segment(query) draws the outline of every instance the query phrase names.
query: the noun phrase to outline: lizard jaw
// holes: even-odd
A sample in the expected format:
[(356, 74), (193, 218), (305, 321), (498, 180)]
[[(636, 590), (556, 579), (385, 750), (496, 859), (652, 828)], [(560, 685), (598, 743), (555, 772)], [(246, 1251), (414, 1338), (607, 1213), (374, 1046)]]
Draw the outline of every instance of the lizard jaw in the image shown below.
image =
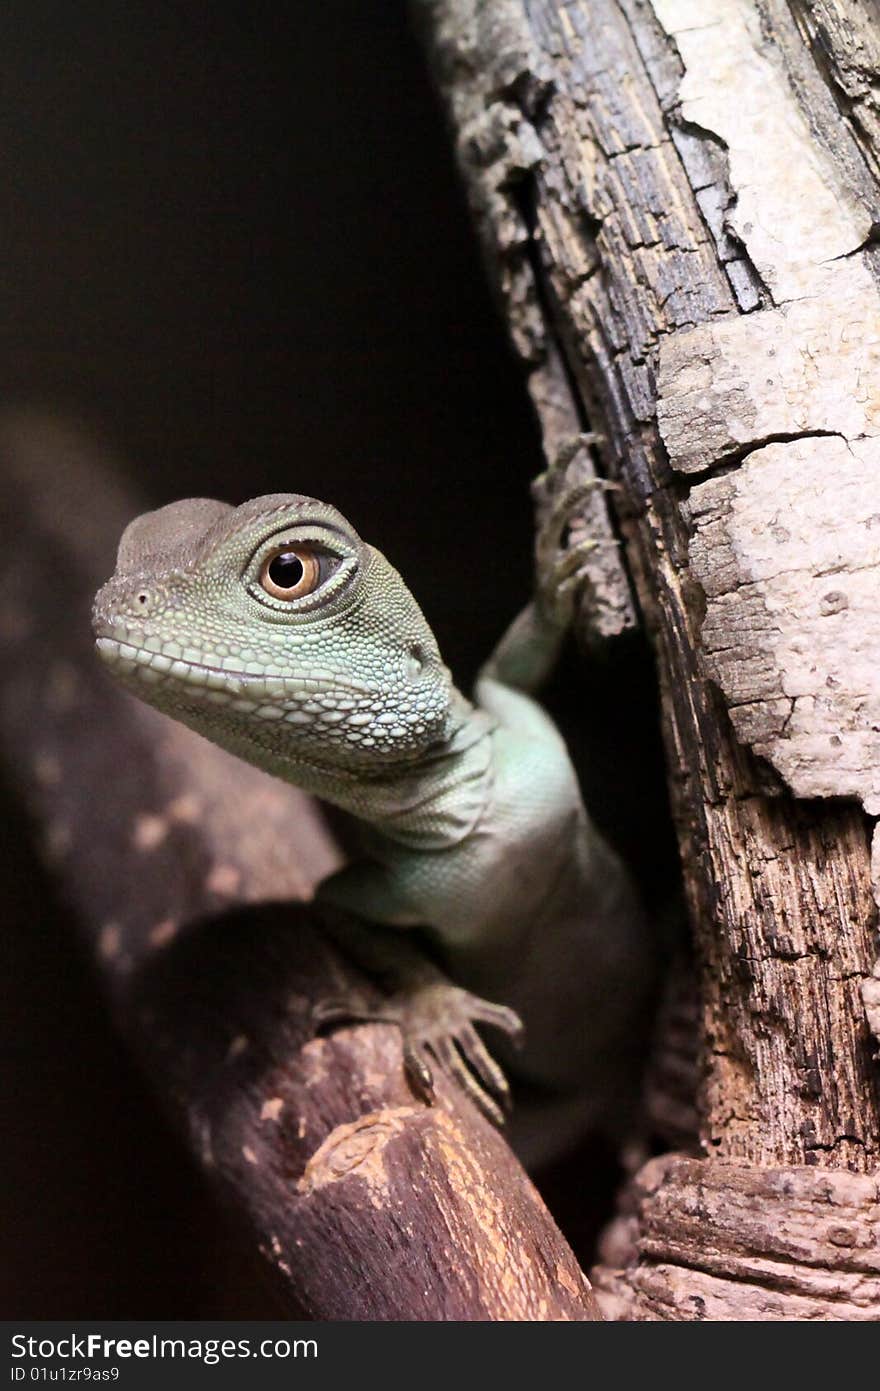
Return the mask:
[(356, 726), (368, 718), (358, 707), (361, 702), (374, 700), (377, 693), (366, 686), (346, 685), (342, 693), (338, 679), (328, 672), (326, 681), (310, 677), (260, 675), (176, 658), (100, 634), (95, 641), (100, 655), (117, 677), (149, 703), (162, 708), (173, 706), (203, 707), (207, 719), (209, 706), (221, 707), (264, 724), (278, 721), (289, 725), (316, 728), (353, 721)]
[(123, 674), (137, 675), (151, 684), (159, 684), (167, 675), (199, 689), (228, 690), (230, 694), (237, 694), (245, 688), (262, 695), (300, 694), (304, 695), (343, 690), (359, 698), (374, 698), (379, 692), (367, 685), (342, 682), (336, 674), (328, 671), (324, 678), (310, 673), (309, 677), (282, 675), (275, 669), (267, 669), (264, 673), (240, 670), (174, 657), (104, 635), (98, 635), (95, 646), (106, 663)]

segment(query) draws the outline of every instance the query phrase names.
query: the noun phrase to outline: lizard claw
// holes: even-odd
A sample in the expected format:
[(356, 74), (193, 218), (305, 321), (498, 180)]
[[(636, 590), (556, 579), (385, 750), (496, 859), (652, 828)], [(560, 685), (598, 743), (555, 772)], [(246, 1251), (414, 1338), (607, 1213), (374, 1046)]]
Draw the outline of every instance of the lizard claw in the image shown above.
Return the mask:
[(373, 1008), (357, 1000), (328, 999), (313, 1007), (313, 1017), (318, 1027), (355, 1020), (394, 1023), (401, 1031), (405, 1074), (414, 1092), (429, 1105), (436, 1097), (433, 1069), (435, 1064), (472, 1099), (479, 1109), (498, 1126), (504, 1123), (504, 1113), (510, 1109), (510, 1089), (503, 1071), (487, 1049), (474, 1026), (477, 1022), (500, 1029), (516, 1042), (522, 1038), (523, 1027), (518, 1015), (510, 1008), (487, 1001), (445, 981), (434, 981), (404, 988)]
[(586, 565), (592, 553), (599, 547), (618, 545), (614, 538), (595, 539), (585, 535), (579, 525), (584, 509), (594, 492), (609, 487), (604, 479), (591, 478), (579, 483), (568, 486), (553, 502), (539, 529), (536, 544), (537, 595), (544, 612), (561, 627), (567, 627), (571, 619), (576, 597), (586, 578)]

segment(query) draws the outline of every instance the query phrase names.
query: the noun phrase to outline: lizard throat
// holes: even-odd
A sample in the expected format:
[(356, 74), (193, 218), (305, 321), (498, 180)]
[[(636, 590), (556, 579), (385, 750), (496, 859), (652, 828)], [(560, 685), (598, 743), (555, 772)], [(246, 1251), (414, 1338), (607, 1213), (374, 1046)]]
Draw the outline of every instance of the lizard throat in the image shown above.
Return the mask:
[(236, 670), (191, 660), (192, 651), (171, 643), (173, 656), (97, 631), (98, 652), (121, 683), (147, 703), (172, 716), (247, 761), (333, 802), (341, 786), (346, 792), (354, 779), (365, 782), (407, 772), (418, 765), (428, 750), (445, 741), (452, 732), (446, 692), (414, 693), (414, 699), (401, 701), (399, 692), (352, 680), (349, 674), (310, 664), (303, 674), (275, 674), (280, 669)]

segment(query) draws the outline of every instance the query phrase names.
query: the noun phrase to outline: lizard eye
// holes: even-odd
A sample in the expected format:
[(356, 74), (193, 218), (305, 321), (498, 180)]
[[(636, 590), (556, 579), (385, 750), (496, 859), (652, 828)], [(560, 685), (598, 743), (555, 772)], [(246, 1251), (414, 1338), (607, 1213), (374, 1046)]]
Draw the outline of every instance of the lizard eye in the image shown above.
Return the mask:
[(356, 557), (338, 549), (331, 537), (326, 543), (320, 534), (276, 534), (266, 539), (252, 556), (242, 575), (248, 594), (284, 621), (306, 615), (338, 597), (357, 570)]
[(260, 583), (267, 594), (277, 599), (291, 601), (313, 593), (324, 577), (321, 556), (312, 549), (286, 545), (269, 554), (263, 562), (260, 572)]

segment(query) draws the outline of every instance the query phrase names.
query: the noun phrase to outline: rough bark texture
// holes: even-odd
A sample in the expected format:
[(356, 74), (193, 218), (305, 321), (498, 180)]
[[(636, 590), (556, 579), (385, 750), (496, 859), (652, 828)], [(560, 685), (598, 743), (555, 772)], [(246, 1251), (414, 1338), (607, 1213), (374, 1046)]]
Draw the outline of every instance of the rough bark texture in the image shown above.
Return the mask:
[[(633, 1227), (627, 1269), (603, 1275), (615, 1312), (626, 1317), (880, 1317), (876, 1287), (859, 1276), (846, 1248), (820, 1236), (829, 1192), (876, 1224), (874, 1180), (880, 1147), (877, 1077), (862, 994), (877, 1012), (869, 817), (880, 813), (880, 530), (880, 298), (874, 242), (878, 218), (876, 5), (742, 0), (415, 0), (487, 255), (553, 458), (557, 431), (545, 384), (562, 360), (576, 414), (603, 434), (601, 469), (622, 487), (609, 497), (640, 606), (657, 654), (670, 782), (697, 952), (702, 1006), (701, 1134), (706, 1160), (658, 1167), (630, 1197)], [(798, 1211), (812, 1283), (793, 1271), (776, 1231), (787, 1210)], [(713, 1218), (704, 1195), (743, 1191), (752, 1198)], [(694, 1212), (708, 1224), (698, 1241)]]
[(588, 1282), (505, 1141), (462, 1096), (438, 1077), (439, 1103), (429, 1108), (413, 1098), (404, 1079), (398, 1035), (389, 1026), (358, 1026), (316, 1039), (311, 1022), (312, 1002), (369, 985), (322, 937), (316, 910), (279, 900), (304, 899), (338, 856), (306, 797), (247, 767), (117, 691), (93, 655), (88, 614), (95, 587), (109, 574), (121, 528), (141, 507), (72, 432), (30, 420), (0, 430), (4, 488), (0, 622), (6, 678), (0, 700), (0, 747), (27, 792), (49, 856), (84, 929), (124, 1030), (203, 1164), (264, 1253), (288, 1312), (324, 1319), (593, 1319), (599, 1317)]
[[(628, 1220), (643, 1259), (630, 1270), (607, 1270), (602, 1297), (609, 1317), (656, 1320), (729, 1319), (733, 1308), (738, 1318), (753, 1320), (877, 1320), (880, 1303), (880, 1187), (877, 1176), (815, 1168), (758, 1169), (668, 1155), (644, 1165), (629, 1194), (633, 1214)], [(688, 1268), (688, 1281), (681, 1280), (680, 1267)], [(738, 1284), (734, 1305), (731, 1287), (733, 1280)]]

